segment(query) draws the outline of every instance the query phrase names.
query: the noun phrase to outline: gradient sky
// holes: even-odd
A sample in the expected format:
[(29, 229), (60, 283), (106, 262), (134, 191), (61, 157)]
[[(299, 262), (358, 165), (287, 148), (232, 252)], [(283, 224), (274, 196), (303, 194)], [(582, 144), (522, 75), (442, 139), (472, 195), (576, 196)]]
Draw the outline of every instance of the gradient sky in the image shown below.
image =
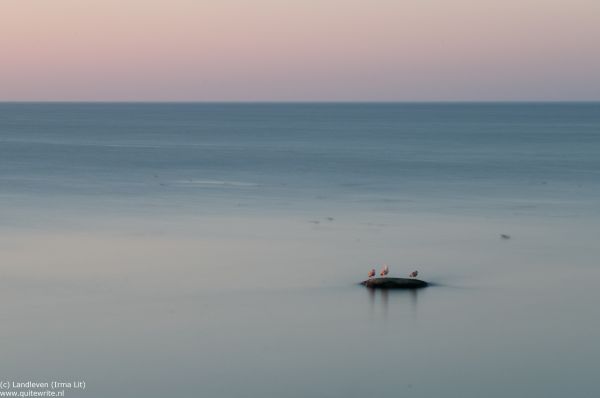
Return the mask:
[(356, 100), (600, 100), (600, 0), (0, 0), (0, 100), (197, 100), (201, 101)]

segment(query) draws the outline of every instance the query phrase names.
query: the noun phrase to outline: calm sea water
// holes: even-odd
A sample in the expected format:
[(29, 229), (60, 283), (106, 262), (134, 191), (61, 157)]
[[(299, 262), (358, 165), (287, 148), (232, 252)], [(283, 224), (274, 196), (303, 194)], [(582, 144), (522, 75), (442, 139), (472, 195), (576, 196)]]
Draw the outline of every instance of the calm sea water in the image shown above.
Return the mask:
[[(86, 392), (66, 392), (74, 397), (155, 397), (174, 396), (231, 397), (595, 397), (598, 393), (600, 269), (600, 103), (440, 104), (46, 104), (3, 103), (0, 112), (0, 379), (19, 381), (86, 380)], [(404, 276), (416, 268), (433, 286), (414, 292), (370, 292), (356, 285), (370, 268), (388, 263), (393, 276)]]

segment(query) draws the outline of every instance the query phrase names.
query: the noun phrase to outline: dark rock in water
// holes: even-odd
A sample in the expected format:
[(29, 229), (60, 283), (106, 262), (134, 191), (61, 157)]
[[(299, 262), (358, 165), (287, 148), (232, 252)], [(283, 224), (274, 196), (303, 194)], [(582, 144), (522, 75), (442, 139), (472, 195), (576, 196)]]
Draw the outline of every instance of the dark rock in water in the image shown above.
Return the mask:
[(366, 280), (360, 283), (360, 284), (369, 288), (384, 289), (413, 289), (420, 288), (428, 286), (427, 282), (418, 279), (398, 278), (389, 278), (374, 278)]

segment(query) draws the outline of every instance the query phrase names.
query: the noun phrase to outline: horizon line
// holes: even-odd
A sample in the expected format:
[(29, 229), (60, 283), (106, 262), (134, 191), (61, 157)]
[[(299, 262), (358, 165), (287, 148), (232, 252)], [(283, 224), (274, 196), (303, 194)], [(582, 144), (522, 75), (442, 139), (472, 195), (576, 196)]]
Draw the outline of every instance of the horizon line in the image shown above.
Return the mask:
[(506, 104), (515, 103), (530, 104), (561, 103), (586, 104), (600, 103), (600, 99), (590, 100), (539, 100), (531, 99), (529, 100), (0, 100), (0, 104), (109, 104), (116, 104), (120, 103), (127, 104), (487, 104)]

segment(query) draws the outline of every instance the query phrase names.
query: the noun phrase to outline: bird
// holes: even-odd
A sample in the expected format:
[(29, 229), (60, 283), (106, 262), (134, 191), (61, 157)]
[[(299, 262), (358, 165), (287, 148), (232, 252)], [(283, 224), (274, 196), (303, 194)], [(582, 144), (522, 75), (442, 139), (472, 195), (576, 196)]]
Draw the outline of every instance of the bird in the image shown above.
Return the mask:
[(381, 271), (380, 274), (381, 277), (385, 276), (389, 273), (389, 269), (388, 265), (384, 264), (384, 266)]
[(511, 238), (511, 236), (507, 234), (502, 234), (499, 236), (503, 239), (507, 239), (506, 240)]
[(418, 271), (416, 270), (412, 272), (409, 275), (409, 277), (413, 278), (417, 277), (418, 273)]
[(371, 278), (375, 276), (376, 275), (376, 271), (375, 269), (371, 269), (368, 273), (368, 278)]

